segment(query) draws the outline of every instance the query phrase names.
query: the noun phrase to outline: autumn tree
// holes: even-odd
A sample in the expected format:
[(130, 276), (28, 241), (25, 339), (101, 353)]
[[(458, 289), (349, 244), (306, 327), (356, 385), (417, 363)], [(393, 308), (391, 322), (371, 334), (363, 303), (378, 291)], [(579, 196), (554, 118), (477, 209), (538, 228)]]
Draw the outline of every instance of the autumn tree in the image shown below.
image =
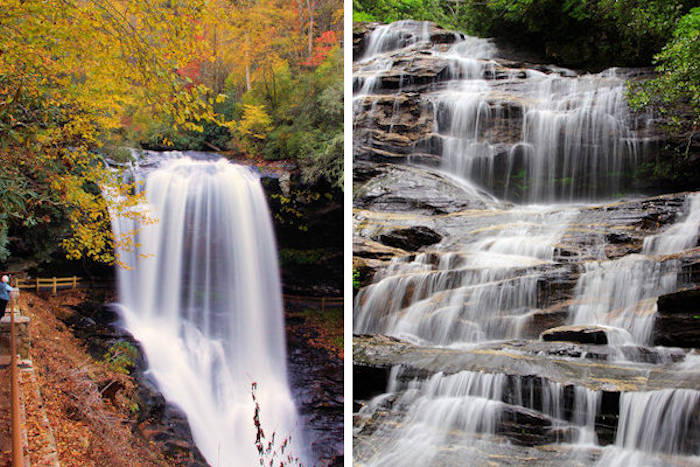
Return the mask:
[[(241, 150), (281, 157), (297, 157), (298, 151), (274, 151), (276, 130), (300, 119), (298, 114), (309, 110), (304, 101), (314, 102), (322, 90), (314, 78), (340, 40), (320, 28), (342, 28), (342, 3), (338, 0), (323, 0), (305, 5), (295, 0), (182, 0), (174, 2), (146, 2), (138, 0), (4, 0), (0, 6), (0, 187), (0, 263), (13, 254), (40, 263), (60, 244), (69, 257), (114, 262), (114, 246), (133, 247), (133, 236), (112, 237), (109, 212), (139, 217), (137, 187), (130, 186), (104, 162), (104, 156), (124, 155), (123, 146), (163, 148), (224, 149), (239, 146)], [(293, 131), (306, 132), (315, 117)], [(335, 71), (333, 87), (342, 81), (342, 72)], [(342, 125), (342, 118), (332, 124), (334, 135)], [(310, 33), (312, 48), (307, 47)]]
[(169, 117), (182, 128), (195, 127), (197, 122), (216, 118), (209, 101), (201, 99), (203, 86), (191, 86), (177, 71), (201, 55), (200, 44), (193, 39), (198, 33), (202, 2), (173, 3), (167, 6), (131, 0), (6, 0), (0, 8), (0, 163), (3, 167), (0, 182), (6, 195), (0, 198), (0, 260), (5, 261), (13, 248), (38, 261), (45, 259), (50, 242), (61, 244), (71, 258), (87, 257), (111, 263), (115, 244), (128, 247), (130, 239), (113, 239), (109, 225), (108, 200), (100, 194), (106, 187), (123, 196), (111, 197), (112, 208), (123, 212), (133, 212), (127, 207), (138, 202), (138, 197), (105, 167), (94, 152), (109, 144), (127, 114), (138, 108)]

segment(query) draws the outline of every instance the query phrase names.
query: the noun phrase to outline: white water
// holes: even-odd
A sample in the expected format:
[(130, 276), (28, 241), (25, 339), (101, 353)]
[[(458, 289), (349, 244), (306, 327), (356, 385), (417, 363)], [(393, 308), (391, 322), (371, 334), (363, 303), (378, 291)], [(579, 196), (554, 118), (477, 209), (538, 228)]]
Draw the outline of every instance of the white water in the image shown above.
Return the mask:
[(399, 258), (378, 276), (373, 284), (360, 291), (355, 301), (354, 330), (359, 333), (383, 333), (418, 342), (439, 345), (471, 343), (519, 336), (522, 321), (538, 307), (537, 284), (540, 276), (536, 268), (552, 261), (556, 243), (576, 211), (572, 209), (562, 212), (555, 208), (532, 206), (504, 213), (503, 223), (475, 232), (467, 232), (461, 237), (454, 239), (450, 249), (459, 248), (459, 253), (435, 251), (439, 254), (420, 254), (411, 263)]
[(687, 458), (687, 465), (700, 465), (700, 437), (697, 432), (700, 428), (700, 391), (681, 389), (665, 389), (657, 391), (622, 393), (620, 399), (620, 414), (615, 445), (605, 448), (603, 455), (598, 462), (599, 467), (623, 467), (634, 465), (665, 466), (664, 459), (656, 453), (691, 455), (695, 458)]
[[(445, 170), (480, 183), (499, 196), (520, 201), (555, 201), (598, 198), (620, 192), (625, 172), (636, 165), (639, 151), (643, 148), (632, 127), (633, 123), (624, 98), (625, 80), (618, 70), (612, 69), (596, 74), (576, 75), (573, 71), (549, 66), (549, 73), (532, 69), (504, 68), (498, 64), (498, 49), (487, 39), (456, 36), (452, 46), (436, 45), (429, 49), (430, 56), (449, 61), (449, 79), (444, 86), (423, 96), (435, 109), (435, 133), (442, 138), (441, 164)], [(391, 53), (430, 40), (429, 23), (400, 21), (378, 27), (370, 34), (364, 55), (358, 65), (355, 87), (359, 98), (374, 93), (382, 76), (387, 74), (397, 60)], [(496, 179), (495, 173), (507, 175), (504, 182)], [(521, 122), (512, 128), (512, 120)]]
[(197, 161), (185, 157), (165, 162), (145, 176), (145, 192), (149, 204), (141, 207), (159, 220), (156, 224), (137, 226), (126, 217), (112, 219), (116, 235), (139, 227), (135, 241), (140, 245), (134, 252), (119, 251), (120, 259), (132, 269), (119, 269), (119, 295), (126, 327), (143, 346), (151, 373), (167, 400), (179, 406), (186, 414), (197, 446), (212, 467), (258, 465), (253, 419), (254, 407), (251, 395), (251, 383), (257, 382), (261, 422), (269, 441), (274, 430), (278, 442), (290, 435), (292, 450), (303, 459), (304, 445), (294, 403), (287, 383), (285, 339), (280, 285), (275, 242), (270, 216), (259, 180), (248, 168), (231, 164), (222, 159), (216, 162)]
[[(364, 56), (356, 63), (355, 104), (358, 113), (393, 98), (397, 122), (401, 98), (414, 91), (401, 76), (399, 90), (381, 89), (382, 77), (399, 74), (401, 63), (413, 58), (447, 60), (450, 76), (420, 90), (420, 99), (435, 115), (434, 135), (440, 137), (440, 168), (498, 196), (519, 202), (589, 202), (613, 198), (628, 187), (626, 178), (644, 158), (644, 141), (637, 136), (637, 129), (624, 100), (624, 71), (612, 69), (598, 74), (581, 75), (553, 67), (526, 69), (503, 67), (496, 47), (489, 40), (466, 37), (451, 45), (431, 44), (428, 23), (403, 22), (379, 27), (370, 37)], [(374, 283), (360, 290), (355, 301), (354, 330), (358, 333), (390, 334), (424, 346), (466, 346), (486, 341), (524, 337), (528, 318), (545, 306), (537, 285), (552, 280), (542, 272), (552, 269), (556, 248), (564, 237), (597, 228), (576, 223), (581, 205), (524, 206), (493, 214), (491, 225), (460, 232), (452, 226), (444, 240), (412, 257), (399, 258), (375, 275)], [(466, 372), (447, 376), (439, 373), (426, 380), (403, 381), (399, 370), (393, 369), (388, 392), (369, 402), (358, 415), (384, 420), (368, 438), (373, 454), (362, 460), (369, 465), (434, 465), (440, 454), (466, 444), (477, 444), (479, 438), (458, 433), (492, 434), (507, 403), (532, 408), (577, 429), (571, 463), (592, 463), (591, 448), (599, 448), (595, 425), (602, 404), (602, 392), (574, 386), (573, 407), (564, 407), (565, 388), (548, 380), (526, 388), (503, 375)], [(655, 235), (646, 237), (641, 253), (607, 261), (603, 241), (591, 247), (568, 308), (570, 323), (604, 327), (621, 366), (631, 350), (651, 344), (657, 296), (677, 290), (681, 261), (671, 255), (696, 247), (700, 230), (700, 193), (688, 196), (684, 213), (676, 223)], [(699, 449), (697, 391), (671, 390), (622, 393), (616, 445), (603, 448), (599, 466), (700, 465)], [(681, 366), (698, 369), (694, 353)], [(663, 359), (665, 349), (652, 349)]]
[(678, 273), (680, 272), (680, 262), (672, 258), (665, 259), (660, 263), (659, 256), (679, 253), (696, 245), (700, 228), (700, 194), (694, 194), (689, 196), (686, 202), (685, 217), (659, 234), (645, 238), (641, 255), (627, 255), (621, 259), (612, 261), (591, 262), (586, 265), (586, 270), (579, 280), (575, 292), (577, 305), (573, 308), (573, 324), (581, 324), (610, 326), (614, 329), (607, 333), (609, 342), (617, 344), (650, 344), (656, 308), (656, 297), (676, 290)]
[[(536, 409), (551, 419), (552, 427), (572, 427), (577, 433), (575, 442), (593, 445), (598, 440), (593, 429), (603, 393), (576, 387), (571, 401), (567, 402), (565, 386), (539, 378), (513, 378), (502, 374), (465, 371), (449, 375), (438, 373), (425, 380), (417, 379), (405, 381), (400, 367), (393, 367), (387, 393), (376, 397), (361, 409), (358, 415), (358, 419), (368, 419), (383, 407), (389, 399), (395, 397), (391, 404), (392, 412), (399, 414), (393, 421), (377, 428), (372, 434), (370, 444), (382, 447), (372, 456), (363, 460), (363, 465), (379, 466), (422, 465), (439, 465), (439, 455), (450, 443), (465, 442), (478, 446), (481, 438), (473, 435), (494, 435), (500, 432), (512, 414), (525, 409)], [(494, 449), (484, 445), (483, 450)], [(361, 424), (356, 430), (364, 428)]]
[[(465, 372), (447, 376), (439, 373), (424, 381), (416, 380), (405, 383), (398, 381), (398, 372), (394, 371), (391, 383), (393, 391), (401, 390), (399, 397), (392, 405), (406, 411), (396, 425), (392, 424), (378, 428), (373, 437), (380, 441), (382, 448), (366, 461), (366, 465), (377, 467), (381, 466), (420, 465), (434, 465), (434, 459), (443, 445), (453, 433), (495, 433), (501, 404), (502, 392), (506, 378), (505, 375)], [(368, 416), (381, 405), (381, 399), (370, 404), (360, 412), (360, 416)]]

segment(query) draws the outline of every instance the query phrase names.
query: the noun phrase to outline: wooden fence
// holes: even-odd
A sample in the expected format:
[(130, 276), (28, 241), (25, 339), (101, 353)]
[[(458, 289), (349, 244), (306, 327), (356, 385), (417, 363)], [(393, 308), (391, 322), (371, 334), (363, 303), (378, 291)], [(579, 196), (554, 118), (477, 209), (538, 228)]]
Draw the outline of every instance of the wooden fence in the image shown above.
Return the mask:
[[(82, 285), (83, 278), (75, 276), (71, 277), (63, 277), (20, 279), (13, 279), (13, 285), (21, 289), (33, 289), (37, 292), (44, 290), (50, 289), (55, 296), (58, 289), (75, 289)], [(343, 306), (344, 302), (343, 297), (318, 297), (293, 295), (283, 294), (284, 302), (307, 303), (319, 304), (324, 312), (326, 307)]]
[(317, 303), (321, 305), (322, 312), (324, 312), (326, 307), (337, 306), (343, 306), (344, 302), (343, 297), (320, 297), (300, 296), (283, 294), (283, 298), (285, 302), (308, 303)]
[(14, 286), (20, 289), (33, 289), (37, 292), (43, 289), (51, 289), (52, 293), (55, 295), (58, 289), (75, 289), (78, 287), (78, 283), (82, 281), (82, 278), (75, 276), (70, 277), (58, 278), (57, 277), (49, 278), (17, 279), (14, 280)]

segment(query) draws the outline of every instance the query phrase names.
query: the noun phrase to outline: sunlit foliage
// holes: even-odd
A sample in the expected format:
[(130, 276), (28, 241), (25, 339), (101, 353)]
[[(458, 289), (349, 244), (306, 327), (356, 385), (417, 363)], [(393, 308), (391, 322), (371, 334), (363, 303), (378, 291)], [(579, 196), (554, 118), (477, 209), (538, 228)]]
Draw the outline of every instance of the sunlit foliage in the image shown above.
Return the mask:
[[(227, 0), (183, 0), (172, 2), (146, 2), (138, 0), (4, 0), (0, 5), (0, 246), (0, 264), (13, 255), (35, 262), (45, 261), (58, 244), (70, 258), (114, 262), (114, 246), (133, 247), (133, 235), (114, 239), (109, 224), (109, 210), (153, 222), (133, 207), (141, 201), (134, 187), (124, 185), (98, 154), (111, 154), (115, 148), (130, 145), (159, 148), (240, 148), (251, 151), (263, 151), (270, 132), (296, 116), (280, 114), (284, 102), (304, 100), (295, 82), (323, 67), (328, 54), (317, 57), (316, 38), (343, 25), (340, 1), (307, 2), (288, 0), (231, 1)], [(113, 193), (108, 202), (101, 192)], [(284, 77), (290, 77), (285, 86), (279, 84)]]

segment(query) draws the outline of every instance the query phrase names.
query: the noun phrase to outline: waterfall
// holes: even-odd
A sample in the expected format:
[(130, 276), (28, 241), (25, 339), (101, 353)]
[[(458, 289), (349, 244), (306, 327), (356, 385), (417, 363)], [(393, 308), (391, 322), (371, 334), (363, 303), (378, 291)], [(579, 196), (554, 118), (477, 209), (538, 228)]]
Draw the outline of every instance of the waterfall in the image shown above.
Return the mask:
[(355, 71), (356, 100), (378, 91), (382, 78), (396, 74), (392, 67), (406, 57), (399, 52), (417, 44), (429, 44), (427, 57), (434, 61), (444, 60), (449, 63), (446, 84), (426, 93), (425, 99), (434, 109), (434, 135), (440, 138), (442, 168), (464, 178), (477, 181), (497, 195), (508, 199), (530, 202), (598, 199), (618, 193), (626, 184), (625, 176), (640, 160), (639, 153), (644, 146), (638, 137), (624, 98), (625, 78), (622, 70), (612, 69), (600, 73), (580, 75), (562, 68), (550, 67), (545, 72), (538, 69), (505, 68), (496, 61), (498, 50), (490, 40), (453, 34), (449, 48), (442, 44), (430, 44), (431, 33), (427, 22), (400, 21), (377, 27), (368, 38), (365, 52)]
[(656, 256), (676, 254), (696, 246), (700, 229), (700, 194), (692, 194), (686, 199), (685, 217), (661, 233), (645, 238), (641, 255), (627, 255), (619, 260), (594, 262), (585, 265), (586, 269), (580, 278), (576, 287), (575, 294), (577, 304), (574, 308), (573, 319), (574, 324), (587, 324), (611, 326), (608, 336), (609, 342), (621, 344), (650, 344), (651, 335), (656, 311), (656, 297), (674, 291), (677, 285), (677, 279), (681, 266), (677, 259), (672, 258), (659, 262)]
[(477, 342), (518, 336), (522, 320), (539, 306), (537, 288), (540, 280), (539, 267), (552, 261), (555, 247), (568, 223), (575, 216), (576, 210), (562, 212), (555, 208), (533, 206), (504, 213), (502, 222), (480, 232), (464, 232), (460, 254), (421, 254), (408, 263), (400, 257), (371, 284), (360, 292), (355, 301), (354, 330), (358, 333), (383, 333), (415, 341), (441, 345)]
[(500, 196), (521, 201), (545, 201), (600, 198), (618, 192), (621, 187), (623, 171), (635, 164), (638, 144), (630, 127), (630, 118), (624, 99), (625, 81), (612, 70), (600, 74), (575, 77), (548, 74), (528, 70), (523, 77), (520, 69), (503, 78), (513, 83), (512, 95), (507, 99), (497, 99), (503, 83), (483, 78), (495, 74), (493, 62), (474, 60), (482, 57), (476, 55), (459, 75), (462, 79), (449, 82), (446, 89), (438, 92), (434, 99), (436, 111), (436, 132), (443, 138), (442, 165), (446, 170), (469, 179), (477, 180)]
[(139, 207), (159, 222), (148, 225), (136, 225), (128, 215), (113, 214), (113, 228), (116, 235), (136, 230), (134, 251), (116, 251), (128, 268), (119, 268), (119, 298), (126, 327), (143, 346), (151, 374), (167, 400), (179, 406), (187, 416), (197, 446), (212, 466), (258, 465), (251, 385), (257, 382), (261, 423), (269, 440), (274, 430), (278, 444), (287, 436), (291, 436), (291, 446), (301, 458), (304, 446), (296, 410), (287, 381), (285, 337), (280, 283), (272, 222), (260, 182), (250, 169), (232, 164), (223, 159), (216, 161), (200, 161), (182, 157), (164, 161), (152, 171), (136, 173), (145, 181), (144, 191), (148, 203)]
[(369, 39), (365, 56), (370, 58), (380, 53), (409, 46), (416, 43), (430, 40), (430, 36), (427, 22), (422, 22), (411, 20), (404, 20), (385, 25), (381, 25), (372, 32)]
[[(494, 433), (498, 422), (500, 402), (505, 376), (501, 375), (467, 372), (451, 375), (436, 374), (426, 381), (412, 380), (406, 384), (399, 380), (400, 372), (394, 371), (390, 386), (400, 394), (393, 405), (405, 412), (396, 423), (378, 429), (373, 434), (373, 438), (382, 443), (383, 448), (367, 461), (367, 465), (378, 466), (417, 465), (433, 465), (440, 448), (448, 438), (456, 433)], [(371, 416), (371, 412), (381, 407), (380, 401), (376, 401), (361, 412), (360, 416)]]
[[(569, 392), (566, 386), (540, 378), (520, 378), (494, 373), (465, 371), (448, 375), (439, 372), (426, 379), (409, 379), (401, 367), (393, 367), (387, 393), (376, 397), (360, 410), (358, 418), (368, 420), (383, 410), (390, 399), (395, 420), (372, 431), (370, 444), (383, 447), (365, 461), (370, 466), (418, 465), (440, 465), (439, 454), (444, 445), (467, 436), (474, 445), (484, 444), (483, 450), (492, 449), (475, 434), (517, 436), (524, 433), (513, 432), (509, 425), (519, 417), (531, 417), (535, 409), (545, 414), (547, 418), (542, 420), (542, 426), (552, 439), (565, 435), (567, 426), (576, 431), (574, 442), (581, 444), (592, 444), (597, 440), (594, 427), (601, 399), (601, 392), (578, 387)], [(364, 429), (367, 425), (362, 423), (357, 429)]]
[[(597, 73), (579, 73), (554, 66), (530, 64), (521, 58), (506, 58), (492, 40), (463, 36), (424, 22), (404, 21), (380, 26), (364, 36), (363, 52), (354, 65), (355, 156), (363, 160), (356, 220), (360, 262), (374, 272), (371, 283), (357, 291), (354, 303), (354, 333), (382, 334), (401, 339), (400, 344), (381, 336), (357, 336), (359, 358), (373, 383), (377, 367), (393, 364), (386, 392), (366, 402), (356, 414), (355, 433), (357, 462), (373, 466), (424, 465), (695, 465), (698, 461), (697, 391), (690, 390), (698, 380), (697, 354), (676, 348), (653, 347), (658, 297), (692, 285), (700, 228), (700, 193), (646, 198), (630, 194), (636, 170), (647, 158), (646, 118), (631, 115), (624, 98), (630, 70), (612, 69)], [(404, 251), (386, 251), (374, 243), (415, 226), (427, 226), (441, 236), (441, 242)], [(584, 335), (591, 330), (608, 338), (605, 345)], [(543, 332), (557, 327), (557, 341), (549, 341)], [(427, 175), (442, 178), (443, 186), (431, 185)], [(492, 195), (472, 202), (479, 189)], [(411, 170), (385, 169), (403, 163)], [(459, 208), (444, 211), (451, 198)], [(441, 188), (439, 203), (431, 204)], [(415, 193), (424, 186), (424, 198)]]
[(620, 414), (615, 445), (606, 449), (597, 465), (604, 466), (621, 467), (631, 465), (664, 465), (664, 459), (656, 456), (655, 453), (674, 454), (683, 454), (695, 456), (694, 462), (700, 462), (700, 421), (697, 415), (700, 410), (700, 391), (677, 389), (667, 389), (655, 391), (623, 393), (620, 398)]

